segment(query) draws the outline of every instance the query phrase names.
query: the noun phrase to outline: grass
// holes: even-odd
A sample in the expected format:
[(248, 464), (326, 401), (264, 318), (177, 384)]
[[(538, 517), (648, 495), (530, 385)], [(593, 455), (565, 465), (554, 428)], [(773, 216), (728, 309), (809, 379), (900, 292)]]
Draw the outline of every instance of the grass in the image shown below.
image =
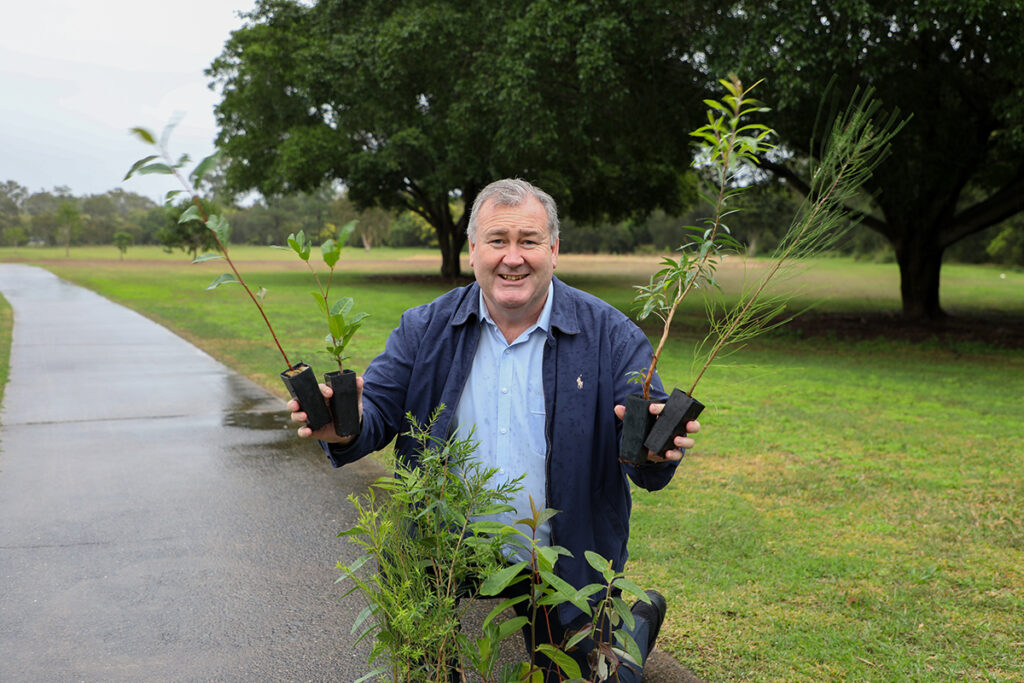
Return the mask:
[(11, 346), (13, 323), (13, 316), (11, 307), (8, 301), (0, 294), (0, 403), (2, 403), (5, 387), (8, 380), (9, 372), (10, 350)]
[[(666, 593), (671, 607), (660, 643), (694, 672), (712, 681), (916, 680), (1016, 681), (1024, 679), (1024, 438), (1020, 398), (1024, 393), (1024, 358), (1019, 350), (1004, 350), (969, 341), (917, 342), (804, 337), (783, 332), (762, 338), (713, 367), (697, 391), (705, 403), (704, 430), (671, 485), (658, 493), (636, 491), (630, 565), (632, 578)], [(32, 257), (54, 272), (140, 310), (282, 395), (280, 357), (270, 348), (260, 320), (239, 289), (203, 290), (224, 267), (213, 262), (194, 266), (143, 248), (132, 248), (123, 264), (112, 247), (106, 254), (72, 251), (73, 259)], [(353, 345), (352, 366), (364, 368), (408, 306), (430, 300), (449, 286), (438, 281), (381, 279), (377, 273), (435, 273), (440, 259), (426, 252), (347, 252), (344, 263), (351, 269), (338, 290), (355, 297), (357, 309), (373, 311)], [(292, 354), (327, 370), (317, 340), (323, 335), (309, 298), (309, 276), (282, 251), (238, 250), (253, 283), (268, 287), (268, 310)], [(829, 294), (819, 308), (826, 312), (897, 310), (896, 266), (822, 260), (795, 282), (805, 287), (804, 303)], [(1016, 315), (1024, 314), (1024, 275), (986, 267), (946, 266), (942, 302), (950, 310), (984, 309)], [(657, 258), (566, 256), (559, 263), (558, 275), (627, 309), (632, 295), (627, 286), (645, 279)], [(667, 385), (684, 385), (701, 310), (690, 308), (659, 367)], [(733, 288), (742, 276), (738, 267), (722, 274)], [(291, 322), (284, 315), (295, 304), (301, 313)]]

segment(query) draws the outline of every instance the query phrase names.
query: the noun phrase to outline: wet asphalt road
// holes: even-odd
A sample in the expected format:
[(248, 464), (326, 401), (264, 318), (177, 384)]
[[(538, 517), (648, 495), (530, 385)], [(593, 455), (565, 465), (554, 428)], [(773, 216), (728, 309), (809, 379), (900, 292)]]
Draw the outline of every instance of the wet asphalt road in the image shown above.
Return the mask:
[[(298, 439), (283, 410), (283, 402), (158, 325), (87, 290), (65, 283), (41, 268), (0, 263), (0, 290), (13, 307), (15, 320), (10, 373), (0, 419), (0, 681), (354, 681), (366, 672), (367, 642), (354, 647), (349, 628), (362, 605), (359, 599), (340, 600), (335, 561), (354, 559), (351, 549), (335, 535), (352, 524), (348, 494), (362, 492), (381, 471), (369, 460), (334, 471), (314, 444)], [(670, 658), (655, 651), (644, 681), (695, 681)]]

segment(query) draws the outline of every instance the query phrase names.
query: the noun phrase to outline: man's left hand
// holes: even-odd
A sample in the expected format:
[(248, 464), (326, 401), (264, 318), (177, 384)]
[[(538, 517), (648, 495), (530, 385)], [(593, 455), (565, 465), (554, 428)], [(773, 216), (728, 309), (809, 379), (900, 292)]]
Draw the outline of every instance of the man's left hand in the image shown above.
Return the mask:
[[(677, 436), (674, 441), (675, 449), (666, 451), (663, 456), (648, 450), (648, 462), (679, 461), (683, 455), (683, 450), (694, 448), (695, 440), (687, 435), (697, 433), (700, 429), (700, 423), (696, 421), (690, 421), (686, 425), (687, 436)], [(651, 403), (650, 408), (651, 415), (660, 415), (664, 407), (664, 403)], [(624, 419), (626, 409), (624, 405), (616, 405), (614, 410), (616, 415), (620, 420)]]

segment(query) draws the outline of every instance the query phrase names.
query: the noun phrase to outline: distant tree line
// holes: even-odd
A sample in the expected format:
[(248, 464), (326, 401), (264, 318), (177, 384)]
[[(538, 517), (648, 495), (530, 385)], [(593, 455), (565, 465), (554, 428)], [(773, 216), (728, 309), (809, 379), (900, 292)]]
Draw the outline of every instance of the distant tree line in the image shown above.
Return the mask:
[[(214, 247), (203, 224), (177, 223), (185, 205), (163, 206), (144, 196), (118, 188), (99, 195), (74, 196), (66, 186), (33, 192), (10, 179), (0, 185), (0, 242), (8, 247), (43, 246), (114, 245), (124, 254), (131, 245), (159, 245), (169, 251), (180, 250), (190, 257)], [(438, 247), (437, 235), (432, 226), (414, 212), (379, 209), (358, 210), (343, 191), (324, 187), (314, 193), (297, 193), (238, 207), (224, 193), (211, 192), (218, 209), (226, 213), (232, 226), (231, 243), (253, 245), (284, 245), (289, 234), (302, 230), (317, 243), (336, 235), (339, 227), (354, 219), (359, 219), (350, 247)], [(706, 210), (693, 202), (679, 217), (658, 209), (648, 214), (617, 221), (585, 222), (566, 217), (561, 228), (561, 250), (565, 253), (660, 253), (676, 248), (687, 240), (687, 226), (699, 224)], [(729, 222), (735, 235), (753, 257), (772, 249), (801, 199), (787, 184), (777, 181), (762, 183), (748, 195), (748, 205)], [(1024, 217), (1017, 216), (954, 245), (946, 254), (947, 261), (974, 263), (992, 262), (1024, 268)], [(877, 261), (895, 261), (895, 254), (888, 241), (871, 231), (854, 231), (839, 253)], [(457, 200), (450, 209), (456, 215), (462, 215), (463, 207)]]

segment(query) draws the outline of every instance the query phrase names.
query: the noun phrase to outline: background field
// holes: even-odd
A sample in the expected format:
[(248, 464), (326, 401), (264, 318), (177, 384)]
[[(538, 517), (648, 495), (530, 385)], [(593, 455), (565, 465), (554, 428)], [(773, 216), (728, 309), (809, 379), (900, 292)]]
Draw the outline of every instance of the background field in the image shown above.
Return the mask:
[[(636, 492), (630, 573), (643, 584), (663, 589), (671, 607), (660, 643), (696, 673), (712, 681), (765, 680), (1024, 680), (1024, 523), (1024, 353), (1019, 345), (1024, 309), (1024, 274), (987, 267), (946, 266), (943, 271), (942, 305), (961, 317), (939, 333), (901, 326), (891, 314), (900, 308), (896, 266), (825, 259), (792, 282), (804, 292), (795, 303), (818, 305), (800, 324), (761, 339), (714, 367), (696, 393), (707, 404), (701, 436), (670, 487), (655, 494)], [(194, 265), (152, 249), (131, 248), (125, 262), (109, 247), (73, 250), (70, 260), (59, 250), (0, 250), (0, 259), (31, 261), (145, 313), (279, 394), (282, 360), (270, 346), (260, 319), (239, 288), (203, 289), (225, 267), (217, 262)], [(405, 308), (432, 299), (452, 285), (435, 279), (440, 259), (428, 250), (347, 251), (340, 289), (373, 314), (353, 344), (352, 365), (362, 369), (377, 352)], [(318, 340), (323, 336), (310, 295), (311, 279), (294, 257), (269, 249), (238, 249), (245, 275), (268, 290), (267, 309), (291, 357), (328, 368)], [(562, 256), (557, 275), (629, 311), (632, 285), (646, 279), (657, 257)], [(701, 334), (702, 307), (694, 302), (686, 311), (663, 361), (661, 376), (669, 386), (686, 383), (693, 345)], [(756, 263), (731, 265), (723, 271), (729, 297)]]

